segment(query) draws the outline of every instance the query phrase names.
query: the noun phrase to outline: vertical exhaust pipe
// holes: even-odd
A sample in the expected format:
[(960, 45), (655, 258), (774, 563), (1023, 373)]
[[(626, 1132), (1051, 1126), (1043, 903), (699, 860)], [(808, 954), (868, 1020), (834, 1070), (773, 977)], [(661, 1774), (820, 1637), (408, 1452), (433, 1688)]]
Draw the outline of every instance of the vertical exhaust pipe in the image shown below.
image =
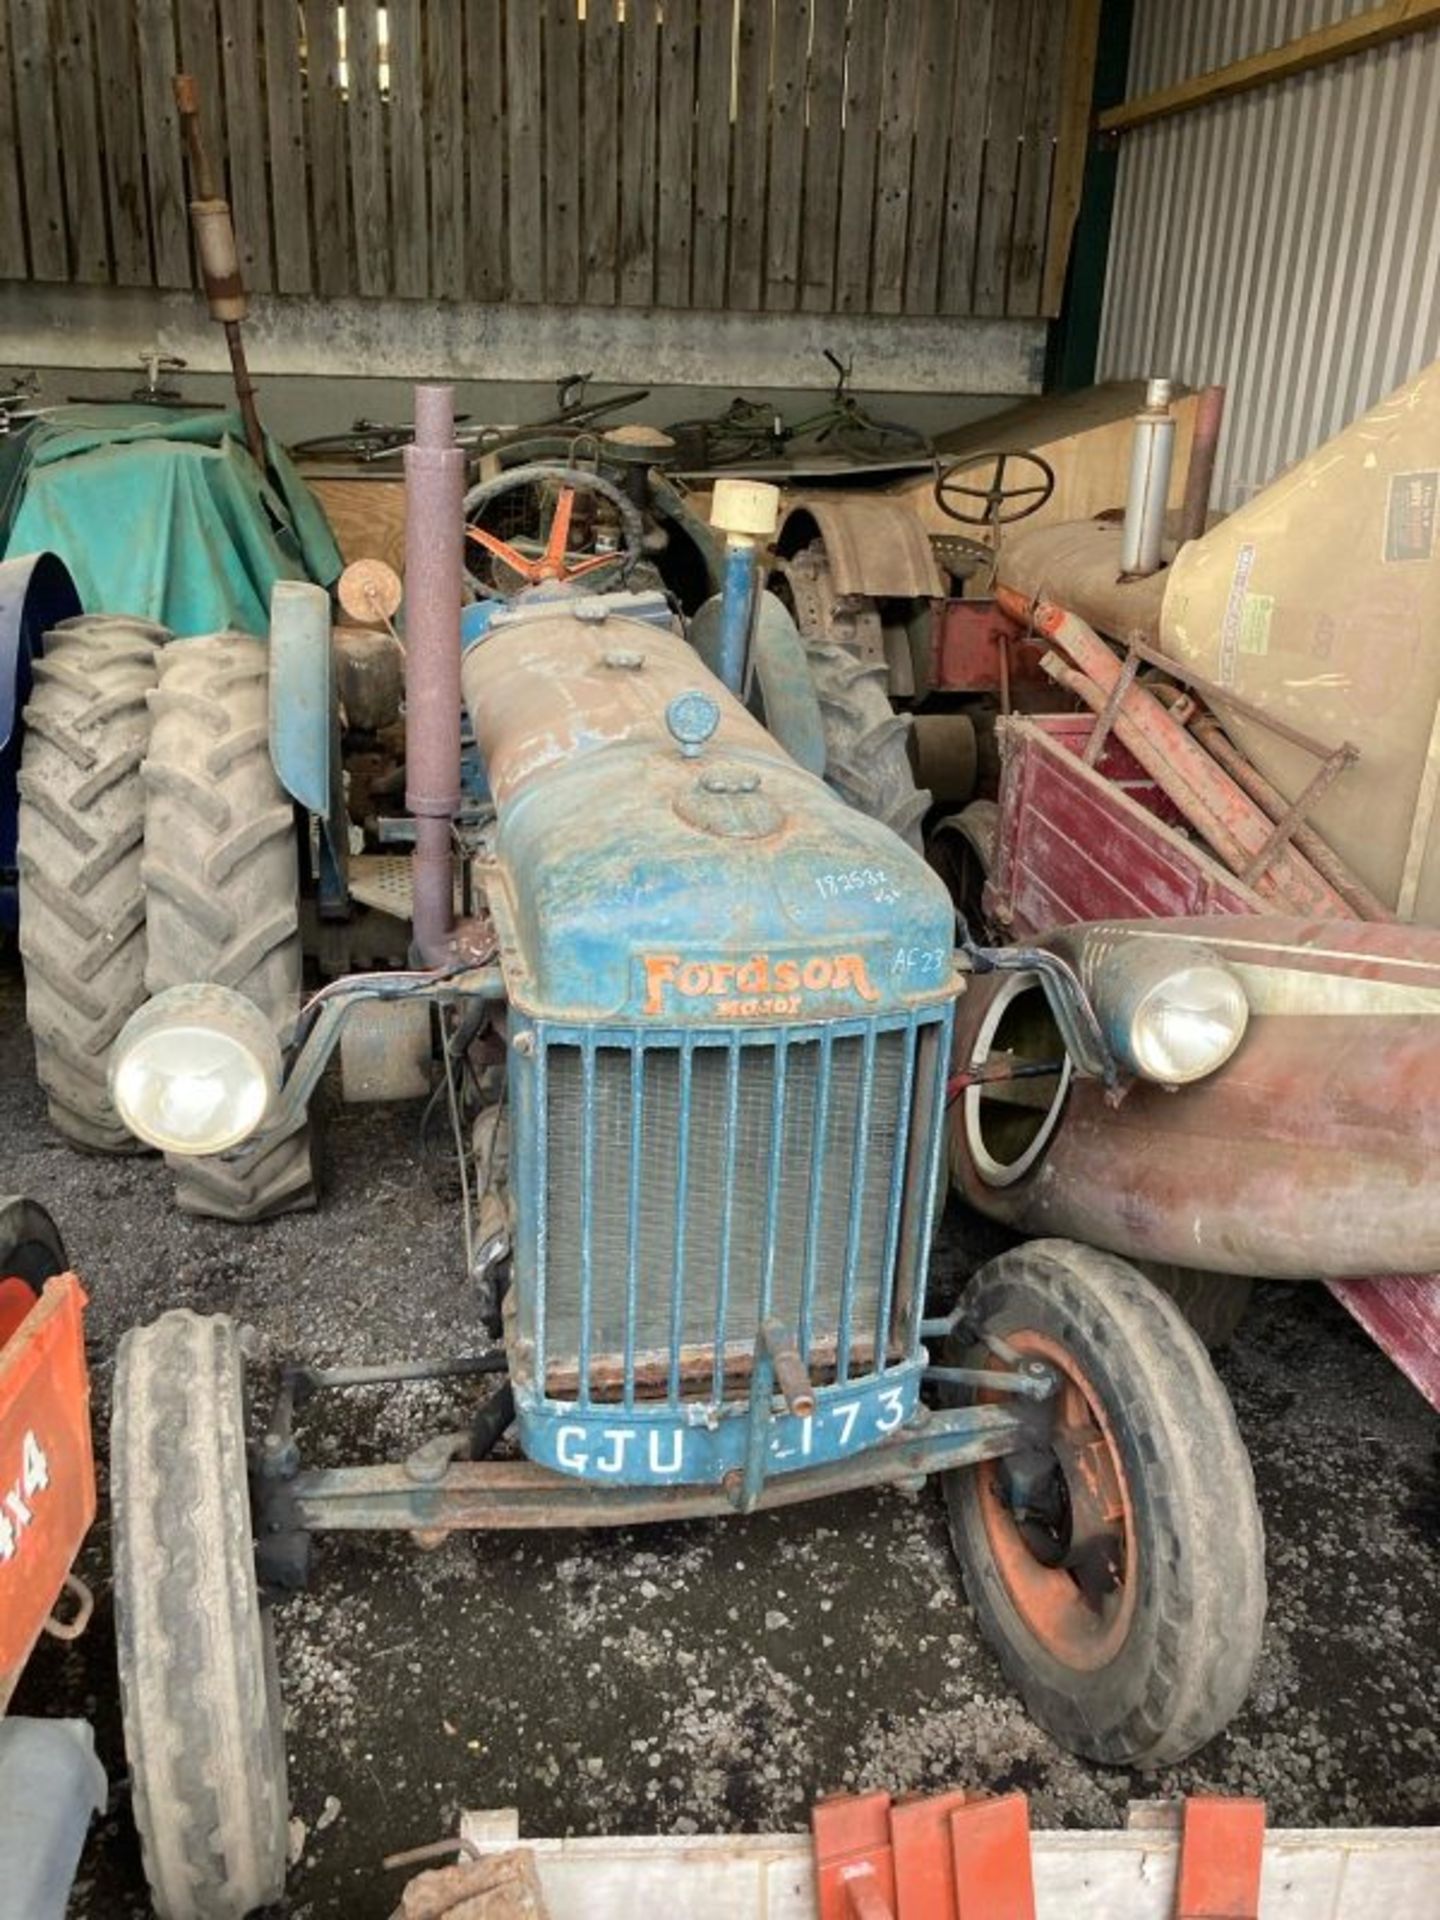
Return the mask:
[(443, 966), (452, 956), (454, 921), (451, 827), (460, 805), (460, 733), (461, 699), (459, 630), (463, 557), (465, 455), (454, 441), (453, 389), (447, 385), (419, 385), (414, 392), (415, 441), (405, 449), (406, 505), (405, 641), (406, 741), (406, 803), (417, 827), (412, 863), (414, 955), (421, 966)]
[(1124, 576), (1143, 576), (1155, 573), (1161, 564), (1163, 530), (1173, 457), (1176, 420), (1170, 410), (1171, 386), (1169, 379), (1153, 378), (1146, 383), (1144, 410), (1135, 417), (1129, 487), (1123, 530), (1121, 568)]
[(1178, 539), (1180, 543), (1199, 538), (1205, 533), (1227, 390), (1221, 385), (1210, 385), (1201, 392), (1197, 405)]

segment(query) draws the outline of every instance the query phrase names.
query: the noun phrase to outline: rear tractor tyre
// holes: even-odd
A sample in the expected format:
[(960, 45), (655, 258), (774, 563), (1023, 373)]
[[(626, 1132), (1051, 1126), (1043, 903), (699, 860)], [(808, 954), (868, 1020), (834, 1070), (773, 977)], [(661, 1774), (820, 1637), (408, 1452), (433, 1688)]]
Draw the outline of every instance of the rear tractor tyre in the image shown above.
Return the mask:
[[(146, 982), (152, 995), (179, 984), (213, 981), (245, 995), (268, 1017), (283, 1042), (298, 1012), (302, 961), (298, 908), (298, 860), (292, 804), (274, 772), (268, 745), (268, 661), (264, 644), (241, 634), (221, 634), (174, 643), (164, 656), (160, 684), (151, 697), (153, 727), (146, 766), (145, 875), (148, 951)], [(184, 1211), (234, 1222), (250, 1222), (315, 1204), (310, 1129), (305, 1121), (283, 1139), (217, 1156), (167, 1156), (176, 1178), (176, 1202)]]
[(280, 1898), (287, 1861), (288, 1805), (281, 1705), (270, 1615), (259, 1607), (247, 1479), (242, 1358), (237, 1329), (226, 1316), (204, 1318), (182, 1309), (125, 1335), (117, 1352), (111, 1436), (112, 1521), (118, 1671), (135, 1818), (155, 1910), (163, 1920), (236, 1920)]
[(124, 1153), (144, 1150), (113, 1109), (106, 1080), (110, 1049), (122, 1024), (144, 1002), (146, 930), (141, 869), (145, 803), (140, 770), (152, 726), (145, 698), (156, 682), (159, 651), (169, 634), (145, 620), (82, 614), (47, 633), (44, 654), (35, 660), (19, 774), (19, 943), (24, 967), (27, 1017), (51, 1123), (73, 1145), (91, 1151)]
[(852, 640), (857, 616), (852, 603), (838, 600), (822, 543), (816, 542), (788, 562), (786, 579), (798, 629), (805, 644), (813, 684), (820, 709), (826, 750), (825, 782), (849, 805), (888, 826), (917, 853), (923, 852), (922, 823), (930, 805), (930, 794), (917, 786), (910, 753), (910, 722), (892, 708), (887, 692), (888, 670), (883, 661), (867, 659)]
[[(951, 1537), (979, 1624), (1034, 1718), (1065, 1747), (1091, 1761), (1150, 1769), (1181, 1760), (1219, 1733), (1246, 1698), (1259, 1652), (1266, 1600), (1263, 1535), (1250, 1466), (1227, 1396), (1199, 1340), (1173, 1303), (1125, 1261), (1072, 1242), (1040, 1239), (1003, 1254), (980, 1271), (965, 1296), (968, 1324), (1053, 1367), (1061, 1382), (1053, 1420), (1025, 1453), (944, 1476)], [(999, 1367), (990, 1350), (955, 1339), (950, 1363)]]

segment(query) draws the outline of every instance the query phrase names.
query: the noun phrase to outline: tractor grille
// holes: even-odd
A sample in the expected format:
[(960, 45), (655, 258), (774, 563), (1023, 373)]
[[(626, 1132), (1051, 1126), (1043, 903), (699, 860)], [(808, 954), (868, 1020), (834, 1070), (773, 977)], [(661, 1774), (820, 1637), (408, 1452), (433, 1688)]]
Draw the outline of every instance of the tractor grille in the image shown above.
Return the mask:
[(545, 1147), (539, 1182), (543, 1225), (537, 1244), (537, 1360), (549, 1397), (568, 1400), (721, 1399), (749, 1364), (761, 1319), (771, 1314), (791, 1324), (816, 1379), (855, 1377), (907, 1349), (928, 1240), (927, 1200), (943, 1117), (944, 1012), (858, 1026), (692, 1034), (677, 1047), (587, 1033), (544, 1036), (537, 1054), (536, 1123)]

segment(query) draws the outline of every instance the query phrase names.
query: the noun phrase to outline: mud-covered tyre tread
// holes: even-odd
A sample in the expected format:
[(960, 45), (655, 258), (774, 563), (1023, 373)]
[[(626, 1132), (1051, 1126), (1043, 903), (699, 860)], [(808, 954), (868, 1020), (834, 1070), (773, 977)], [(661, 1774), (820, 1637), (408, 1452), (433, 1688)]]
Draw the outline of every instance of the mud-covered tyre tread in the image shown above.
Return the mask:
[(844, 625), (833, 618), (833, 594), (823, 543), (817, 541), (789, 562), (789, 587), (821, 715), (826, 751), (825, 779), (835, 792), (855, 809), (887, 825), (916, 852), (923, 852), (922, 824), (931, 803), (930, 793), (917, 787), (910, 757), (910, 723), (890, 705), (885, 665), (864, 660), (843, 638)]
[(19, 943), (25, 978), (27, 1020), (51, 1123), (70, 1144), (95, 1152), (127, 1153), (145, 1150), (120, 1120), (108, 1093), (109, 1052), (120, 1027), (145, 999), (145, 901), (141, 874), (144, 802), (141, 768), (151, 727), (146, 697), (157, 681), (159, 650), (169, 637), (164, 629), (139, 619), (82, 614), (51, 629), (34, 667), (19, 768)]
[(1034, 1718), (1068, 1749), (1097, 1762), (1151, 1769), (1181, 1760), (1218, 1734), (1244, 1702), (1258, 1658), (1266, 1603), (1263, 1533), (1250, 1463), (1227, 1395), (1202, 1345), (1175, 1305), (1128, 1263), (1112, 1255), (1065, 1240), (1036, 1240), (999, 1256), (978, 1273), (965, 1298), (969, 1325), (1002, 1335), (1025, 1328), (1049, 1333), (1071, 1351), (1102, 1398), (1125, 1463), (1141, 1548), (1151, 1555), (1140, 1577), (1136, 1618), (1125, 1644), (1105, 1669), (1078, 1677), (1038, 1644), (1012, 1606), (986, 1546), (976, 1473), (961, 1471), (944, 1476), (951, 1533), (967, 1591), (983, 1632)]
[(237, 1330), (228, 1318), (178, 1310), (124, 1336), (117, 1354), (111, 1436), (111, 1483), (117, 1656), (133, 1811), (156, 1912), (165, 1920), (235, 1920), (279, 1898), (287, 1859), (288, 1813), (283, 1726), (270, 1620), (260, 1610), (254, 1564), (246, 1466), (242, 1356)]
[[(283, 1037), (295, 1019), (301, 985), (298, 868), (292, 803), (274, 772), (268, 744), (268, 655), (263, 643), (244, 635), (225, 633), (174, 642), (164, 656), (159, 684), (150, 697), (153, 722), (145, 773), (146, 801), (144, 873), (148, 948), (146, 981), (152, 995), (179, 984), (216, 981), (249, 997)], [(315, 1204), (310, 1132), (304, 1121), (280, 1142), (213, 1158), (170, 1156), (177, 1204), (185, 1211), (234, 1222), (251, 1222)]]

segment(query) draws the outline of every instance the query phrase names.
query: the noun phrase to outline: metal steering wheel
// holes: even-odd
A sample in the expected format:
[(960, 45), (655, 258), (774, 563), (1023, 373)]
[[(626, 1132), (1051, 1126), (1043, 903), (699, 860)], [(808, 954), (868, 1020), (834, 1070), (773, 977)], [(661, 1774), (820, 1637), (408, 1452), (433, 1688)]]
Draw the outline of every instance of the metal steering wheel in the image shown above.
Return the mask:
[[(995, 526), (1020, 520), (1039, 510), (1051, 498), (1055, 483), (1054, 469), (1038, 454), (1020, 451), (996, 451), (967, 456), (946, 468), (937, 463), (934, 496), (937, 507), (951, 519), (964, 525)], [(1005, 486), (1007, 468), (1012, 462), (1037, 469), (1043, 479), (1033, 485)], [(962, 484), (957, 476), (989, 461), (994, 464), (988, 487)], [(981, 512), (966, 512), (950, 503), (959, 497), (984, 502)], [(1005, 511), (1006, 503), (1029, 501), (1012, 511)]]
[[(502, 599), (531, 586), (545, 582), (568, 583), (603, 568), (619, 567), (623, 579), (643, 555), (644, 526), (639, 511), (618, 485), (599, 474), (572, 467), (533, 464), (516, 468), (470, 490), (463, 499), (467, 539), (482, 547), (521, 581), (509, 594), (495, 590)], [(538, 556), (528, 556), (511, 543), (472, 523), (478, 514), (505, 495), (542, 482), (560, 487), (545, 547)], [(567, 547), (576, 493), (596, 493), (617, 509), (624, 543), (620, 551), (589, 555), (571, 562)]]

